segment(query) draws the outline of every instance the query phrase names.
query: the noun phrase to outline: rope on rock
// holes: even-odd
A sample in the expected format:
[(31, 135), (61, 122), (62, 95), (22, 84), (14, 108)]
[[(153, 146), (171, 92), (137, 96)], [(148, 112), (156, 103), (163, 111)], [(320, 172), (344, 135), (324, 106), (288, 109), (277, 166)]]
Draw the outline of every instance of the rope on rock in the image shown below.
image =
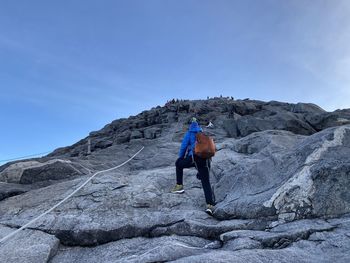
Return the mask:
[(40, 215), (29, 222), (18, 229), (12, 232), (1, 239), (0, 240), (0, 245), (4, 243), (7, 240), (22, 230), (23, 230), (41, 218), (47, 214), (51, 212), (59, 206), (66, 201), (81, 189), (97, 175), (102, 173), (107, 172), (114, 170), (123, 166), (129, 162), (137, 156), (144, 148), (144, 145), (142, 148), (126, 161), (119, 165), (108, 169), (99, 171), (95, 173), (90, 177), (81, 185), (66, 197), (58, 203)]
[(10, 159), (0, 160), (0, 164), (3, 163), (9, 162), (11, 161), (15, 161), (28, 158), (33, 157), (40, 157), (47, 154), (52, 152), (53, 151), (48, 151), (46, 152), (45, 152), (34, 154), (24, 156), (20, 157), (12, 158)]

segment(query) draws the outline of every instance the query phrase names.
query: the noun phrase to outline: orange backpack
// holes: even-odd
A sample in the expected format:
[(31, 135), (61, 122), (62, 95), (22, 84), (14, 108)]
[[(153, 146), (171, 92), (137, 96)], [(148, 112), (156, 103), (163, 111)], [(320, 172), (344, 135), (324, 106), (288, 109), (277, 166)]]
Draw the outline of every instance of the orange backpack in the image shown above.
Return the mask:
[(215, 154), (216, 149), (215, 146), (214, 140), (209, 136), (203, 133), (204, 132), (200, 132), (196, 134), (195, 154), (200, 157), (205, 159), (213, 157)]

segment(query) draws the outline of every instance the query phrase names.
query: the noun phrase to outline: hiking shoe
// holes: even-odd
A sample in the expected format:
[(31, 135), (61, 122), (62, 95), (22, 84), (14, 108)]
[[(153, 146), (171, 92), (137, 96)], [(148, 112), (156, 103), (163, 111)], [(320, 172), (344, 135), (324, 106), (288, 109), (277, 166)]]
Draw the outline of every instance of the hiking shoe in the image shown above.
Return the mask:
[(213, 212), (215, 208), (213, 205), (207, 204), (207, 209), (205, 211), (206, 213), (212, 216), (213, 216)]
[(175, 187), (170, 191), (173, 193), (184, 193), (183, 185), (176, 184)]

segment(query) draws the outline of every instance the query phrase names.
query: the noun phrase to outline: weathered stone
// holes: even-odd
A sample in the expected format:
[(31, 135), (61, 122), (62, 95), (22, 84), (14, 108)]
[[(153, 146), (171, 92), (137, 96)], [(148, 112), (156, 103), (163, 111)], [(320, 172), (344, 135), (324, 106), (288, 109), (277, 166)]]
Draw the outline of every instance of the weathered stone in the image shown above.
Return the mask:
[[(347, 190), (349, 186), (348, 176), (350, 159), (350, 149), (347, 145), (350, 135), (348, 125), (337, 128), (333, 128), (309, 137), (296, 136), (286, 133), (277, 132), (273, 133), (265, 132), (263, 137), (257, 133), (246, 138), (232, 142), (218, 152), (218, 162), (213, 164), (213, 170), (221, 171), (219, 167), (225, 167), (225, 170), (219, 173), (217, 178), (218, 182), (215, 187), (217, 198), (220, 202), (216, 213), (219, 218), (235, 217), (258, 217), (276, 214), (281, 215), (281, 219), (287, 219), (283, 215), (290, 215), (289, 220), (308, 217), (338, 215), (348, 213), (350, 200)], [(326, 194), (331, 190), (334, 201), (325, 202)], [(232, 155), (232, 149), (240, 154)], [(254, 155), (247, 160), (247, 154)], [(326, 185), (331, 185), (328, 190)]]
[[(113, 146), (113, 140), (109, 138), (104, 138), (100, 139), (92, 139), (91, 146), (91, 150), (94, 151), (98, 149), (104, 149), (110, 147), (112, 144)], [(87, 144), (86, 146), (86, 152), (87, 150)]]
[[(145, 111), (136, 116), (132, 116), (127, 119), (122, 119), (116, 120), (102, 128), (100, 131), (92, 132), (89, 135), (101, 142), (101, 147), (96, 148), (97, 151), (110, 146), (111, 140), (115, 144), (129, 143), (131, 130), (142, 129), (155, 125), (165, 125), (162, 129), (162, 134), (168, 134), (164, 131), (171, 127), (173, 123), (187, 121), (195, 115), (203, 124), (207, 125), (209, 121), (213, 121), (221, 118), (222, 123), (215, 128), (215, 133), (221, 133), (219, 130), (224, 128), (230, 137), (244, 137), (254, 132), (261, 131), (268, 129), (283, 130), (287, 130), (297, 134), (309, 135), (326, 128), (347, 124), (350, 124), (350, 110), (338, 110), (334, 112), (326, 112), (317, 106), (313, 104), (304, 103), (292, 104), (273, 101), (269, 102), (265, 102), (253, 100), (233, 100), (224, 97), (206, 100), (186, 101), (176, 101), (166, 104), (166, 106), (153, 108), (149, 111)], [(84, 156), (86, 153), (86, 138), (71, 146), (58, 149), (48, 156), (57, 156), (68, 155), (72, 157)], [(238, 121), (242, 115), (244, 118), (238, 122), (240, 127), (236, 127), (236, 122), (232, 123), (230, 120)]]
[(117, 144), (119, 144), (126, 143), (130, 141), (131, 132), (128, 130), (126, 131), (125, 131), (121, 133), (116, 134), (116, 140), (115, 140)]
[(59, 250), (56, 257), (53, 258), (52, 263), (79, 262), (161, 262), (165, 262), (178, 259), (184, 257), (201, 253), (206, 252), (205, 246), (211, 243), (209, 241), (204, 239), (192, 237), (183, 237), (171, 236), (169, 237), (164, 237), (148, 239), (149, 238), (141, 238), (127, 239), (103, 245), (93, 248), (86, 248), (78, 247), (74, 248), (65, 247)]
[(329, 231), (334, 229), (334, 226), (324, 221), (320, 220), (303, 220), (299, 221), (296, 221), (292, 223), (280, 225), (268, 231), (237, 230), (232, 231), (225, 233), (220, 236), (220, 239), (225, 243), (231, 240), (241, 239), (242, 238), (246, 239), (248, 238), (258, 242), (265, 248), (283, 248), (287, 246), (297, 240), (304, 239), (308, 239), (311, 234), (317, 232)]
[(327, 112), (320, 107), (314, 104), (310, 103), (298, 103), (294, 105), (293, 105), (291, 109), (292, 112), (297, 113), (310, 113), (315, 114), (323, 113)]
[(130, 138), (131, 140), (136, 139), (144, 138), (143, 137), (143, 133), (139, 130), (135, 130), (131, 132)]
[[(23, 262), (24, 263), (29, 263), (48, 262), (56, 253), (58, 249), (59, 244), (59, 240), (52, 235), (47, 234), (39, 231), (25, 230), (8, 240), (6, 243), (0, 244), (0, 262), (13, 263)], [(0, 225), (0, 239), (9, 234), (17, 229), (14, 229), (3, 226)]]
[(223, 249), (229, 250), (232, 251), (244, 249), (255, 249), (262, 248), (262, 246), (260, 242), (253, 239), (249, 237), (245, 237), (243, 238), (238, 238), (231, 240), (229, 240), (224, 244)]
[(29, 185), (25, 185), (8, 183), (0, 182), (0, 201), (9, 197), (21, 194), (26, 192), (32, 189), (32, 188), (34, 188)]
[(51, 180), (56, 180), (63, 179), (75, 176), (76, 175), (83, 174), (69, 163), (65, 163), (58, 161), (43, 166), (30, 168), (24, 170), (21, 177), (20, 183), (25, 184), (31, 184), (37, 182)]
[(22, 161), (13, 164), (9, 166), (0, 173), (0, 181), (14, 183), (18, 183), (29, 184), (41, 181), (56, 180), (61, 179), (68, 178), (75, 175), (83, 174), (81, 171), (74, 167), (74, 165), (70, 160), (53, 159), (45, 162), (31, 161)]
[(316, 132), (312, 126), (311, 126), (298, 116), (289, 112), (279, 112), (272, 116), (261, 117), (257, 117), (250, 115), (242, 117), (237, 120), (237, 128), (239, 136), (244, 137), (254, 132), (269, 130), (285, 130), (290, 131), (296, 134), (306, 135), (310, 135)]
[(237, 121), (232, 119), (229, 119), (224, 122), (223, 126), (226, 131), (228, 135), (228, 137), (232, 137), (235, 138), (239, 137), (239, 131), (237, 127)]
[(152, 127), (154, 128), (149, 128), (144, 130), (144, 138), (147, 139), (154, 139), (160, 136), (161, 132), (161, 129), (160, 128)]

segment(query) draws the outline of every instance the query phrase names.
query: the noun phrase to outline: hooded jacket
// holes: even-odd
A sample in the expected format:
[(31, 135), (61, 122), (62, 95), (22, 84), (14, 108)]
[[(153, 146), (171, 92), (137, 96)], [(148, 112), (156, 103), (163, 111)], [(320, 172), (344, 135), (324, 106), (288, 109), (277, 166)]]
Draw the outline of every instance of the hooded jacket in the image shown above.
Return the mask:
[(186, 156), (190, 156), (194, 154), (194, 151), (196, 139), (196, 135), (198, 132), (202, 132), (202, 130), (198, 123), (196, 122), (192, 122), (189, 128), (182, 141), (182, 142), (179, 153), (179, 158), (183, 158)]

